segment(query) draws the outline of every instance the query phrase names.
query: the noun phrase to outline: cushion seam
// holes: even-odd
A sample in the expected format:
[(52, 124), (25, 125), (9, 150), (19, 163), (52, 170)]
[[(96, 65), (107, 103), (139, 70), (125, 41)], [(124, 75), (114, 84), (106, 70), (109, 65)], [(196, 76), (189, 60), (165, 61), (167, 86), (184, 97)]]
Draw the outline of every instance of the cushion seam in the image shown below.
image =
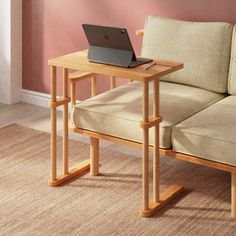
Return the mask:
[(212, 105), (226, 98), (227, 96), (222, 98), (216, 99), (215, 100), (208, 103), (203, 107), (202, 108), (201, 110), (191, 113), (190, 115), (184, 118), (180, 121), (170, 126), (173, 127), (181, 123), (195, 115), (205, 110)]
[(91, 110), (87, 110), (82, 108), (77, 108), (79, 107), (75, 108), (76, 109), (77, 109), (90, 112), (102, 115), (108, 116), (114, 118), (116, 118), (129, 121), (137, 123), (140, 121), (130, 120), (132, 119), (123, 118), (118, 116), (114, 116), (109, 114), (104, 113)]
[[(203, 137), (208, 139), (212, 139), (218, 141), (224, 142), (225, 143), (229, 143), (236, 144), (235, 142), (227, 141), (220, 139), (210, 137), (202, 135), (196, 134), (190, 132), (182, 131), (178, 131), (179, 130), (175, 127), (172, 129), (177, 131), (176, 132), (179, 132), (184, 134), (188, 134), (199, 137)], [(173, 138), (174, 140), (174, 137)]]
[[(172, 128), (182, 122), (194, 115), (204, 110), (210, 106), (211, 105), (225, 98), (224, 96), (224, 98), (220, 98), (215, 100), (208, 103), (199, 110), (195, 112), (192, 113), (186, 117), (183, 118), (179, 121), (173, 124), (168, 125), (164, 126), (161, 127), (163, 128), (168, 127)], [(136, 120), (133, 120), (117, 116), (115, 116), (108, 114), (104, 113), (91, 110), (89, 110), (81, 108), (76, 107), (75, 109), (91, 112), (94, 112), (92, 113), (108, 116), (114, 118), (121, 119), (119, 120), (124, 120), (136, 123), (139, 123), (142, 119), (142, 117), (140, 121)]]

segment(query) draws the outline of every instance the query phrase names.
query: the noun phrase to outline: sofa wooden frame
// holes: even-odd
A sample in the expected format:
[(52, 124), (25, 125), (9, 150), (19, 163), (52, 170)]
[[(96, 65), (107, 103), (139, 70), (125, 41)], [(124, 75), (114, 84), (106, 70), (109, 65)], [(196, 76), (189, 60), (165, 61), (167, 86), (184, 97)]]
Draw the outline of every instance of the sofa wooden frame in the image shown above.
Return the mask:
[[(170, 149), (159, 148), (160, 155), (166, 156), (174, 158), (192, 163), (197, 164), (216, 169), (231, 173), (231, 216), (236, 219), (236, 167), (222, 163), (212, 161), (198, 157), (176, 152)], [(93, 142), (92, 138), (96, 139), (100, 139), (115, 143), (120, 144), (126, 145), (135, 148), (142, 149), (142, 144), (140, 143), (124, 139), (91, 131), (78, 128), (71, 126), (70, 129), (73, 133), (74, 132), (91, 137), (91, 141)], [(71, 81), (72, 101), (72, 106), (75, 106), (76, 102), (75, 83), (72, 79)], [(95, 83), (92, 83), (92, 96), (96, 96), (96, 90)], [(114, 76), (111, 80), (111, 89), (114, 88), (112, 80), (114, 80)], [(96, 80), (96, 76), (91, 78), (92, 81)], [(98, 171), (94, 171), (93, 175), (97, 175)], [(149, 145), (151, 151), (153, 150), (153, 146)], [(88, 77), (89, 79), (89, 74)]]
[[(236, 219), (236, 167), (218, 162), (208, 160), (198, 157), (176, 152), (170, 149), (159, 148), (159, 123), (161, 120), (159, 113), (159, 95), (157, 92), (159, 89), (159, 82), (154, 79), (153, 100), (154, 100), (153, 107), (154, 112), (152, 117), (149, 117), (148, 105), (149, 101), (148, 96), (149, 92), (148, 83), (143, 82), (143, 119), (140, 123), (140, 126), (143, 130), (143, 138), (144, 142), (140, 143), (112, 136), (79, 128), (72, 125), (70, 127), (70, 131), (85, 135), (90, 137), (90, 161), (89, 159), (72, 168), (69, 171), (68, 162), (68, 105), (71, 101), (73, 108), (76, 103), (76, 83), (81, 80), (86, 79), (91, 79), (91, 95), (96, 96), (96, 73), (82, 72), (79, 71), (69, 74), (68, 68), (63, 70), (63, 97), (59, 99), (57, 98), (56, 89), (56, 67), (51, 65), (51, 93), (52, 97), (49, 105), (51, 109), (51, 125), (52, 129), (51, 140), (51, 163), (52, 177), (48, 182), (50, 186), (57, 186), (76, 176), (78, 176), (90, 170), (91, 175), (99, 175), (99, 140), (101, 139), (116, 143), (130, 146), (136, 148), (142, 149), (142, 153), (143, 157), (142, 161), (143, 187), (143, 194), (142, 207), (140, 210), (140, 215), (146, 217), (150, 216), (171, 200), (177, 195), (183, 191), (183, 187), (179, 185), (174, 185), (160, 195), (159, 184), (159, 154), (185, 161), (225, 171), (231, 173), (231, 216)], [(56, 119), (56, 107), (64, 105), (63, 120), (64, 127), (63, 138), (63, 173), (61, 176), (57, 176), (56, 138), (57, 132)], [(153, 201), (149, 202), (149, 195), (148, 160), (149, 150), (153, 150)], [(155, 126), (154, 146), (149, 145), (149, 128)], [(116, 79), (113, 75), (111, 78), (111, 89), (116, 88)], [(143, 30), (136, 31), (136, 35), (143, 36), (144, 32)], [(68, 87), (70, 81), (71, 87), (71, 100), (68, 92)]]

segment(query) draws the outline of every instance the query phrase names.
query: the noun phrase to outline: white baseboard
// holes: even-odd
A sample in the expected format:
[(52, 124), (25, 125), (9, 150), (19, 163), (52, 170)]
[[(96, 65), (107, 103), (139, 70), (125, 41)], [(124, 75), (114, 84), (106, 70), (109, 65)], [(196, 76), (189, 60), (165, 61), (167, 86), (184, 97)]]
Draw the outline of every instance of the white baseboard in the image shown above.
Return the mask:
[[(49, 108), (48, 105), (49, 102), (51, 98), (51, 95), (49, 94), (37, 92), (30, 90), (22, 89), (20, 99), (21, 97), (21, 102), (22, 102), (39, 106)], [(61, 107), (58, 107), (58, 110), (62, 111), (63, 106), (59, 106)], [(78, 100), (77, 103), (79, 102)], [(70, 106), (69, 109), (70, 111)]]
[(50, 101), (50, 97), (51, 97), (49, 94), (37, 92), (30, 90), (22, 89), (21, 92), (21, 102), (27, 103), (43, 107), (48, 107), (48, 102)]

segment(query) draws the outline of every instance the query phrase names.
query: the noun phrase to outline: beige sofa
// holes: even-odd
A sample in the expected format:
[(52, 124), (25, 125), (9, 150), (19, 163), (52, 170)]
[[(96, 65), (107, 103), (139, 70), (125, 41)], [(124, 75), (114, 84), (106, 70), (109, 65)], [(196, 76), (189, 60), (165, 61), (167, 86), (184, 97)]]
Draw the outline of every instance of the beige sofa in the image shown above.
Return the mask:
[[(161, 79), (160, 86), (160, 113), (163, 120), (160, 125), (160, 150), (162, 154), (172, 156), (184, 160), (227, 171), (232, 173), (232, 216), (236, 218), (236, 58), (236, 29), (233, 25), (226, 23), (199, 23), (180, 21), (150, 16), (146, 21), (143, 40), (142, 55), (149, 58), (160, 58), (185, 62), (185, 68)], [(139, 127), (139, 123), (142, 118), (141, 105), (142, 101), (141, 84), (137, 82), (132, 82), (91, 98), (76, 105), (73, 111), (72, 118), (76, 127), (137, 142), (142, 142), (142, 131)], [(150, 142), (153, 143), (153, 132), (150, 131)], [(154, 97), (150, 93), (150, 100)]]

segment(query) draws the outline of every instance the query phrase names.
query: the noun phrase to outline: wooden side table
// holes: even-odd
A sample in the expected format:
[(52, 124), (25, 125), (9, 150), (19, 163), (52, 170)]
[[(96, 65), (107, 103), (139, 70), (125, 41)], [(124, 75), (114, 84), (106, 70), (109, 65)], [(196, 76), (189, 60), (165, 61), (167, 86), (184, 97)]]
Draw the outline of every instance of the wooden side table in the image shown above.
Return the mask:
[[(163, 193), (160, 194), (159, 145), (159, 124), (161, 120), (159, 112), (159, 78), (163, 76), (183, 68), (183, 63), (164, 60), (155, 60), (156, 65), (147, 70), (144, 70), (145, 65), (130, 69), (101, 64), (90, 63), (87, 58), (87, 51), (82, 51), (51, 59), (48, 62), (51, 68), (51, 100), (50, 104), (51, 110), (51, 172), (51, 178), (49, 181), (49, 186), (57, 186), (78, 175), (89, 170), (92, 175), (99, 175), (99, 139), (105, 139), (111, 141), (142, 148), (142, 206), (140, 210), (140, 215), (145, 217), (150, 216), (163, 206), (165, 205), (177, 195), (183, 191), (183, 187), (179, 185), (173, 185)], [(115, 77), (119, 77), (141, 82), (143, 86), (142, 117), (142, 121), (140, 121), (140, 127), (143, 131), (143, 142), (139, 143), (99, 133), (86, 130), (72, 126), (71, 131), (90, 136), (91, 140), (90, 147), (90, 158), (74, 167), (69, 168), (68, 153), (68, 132), (69, 128), (68, 115), (68, 105), (70, 101), (68, 90), (68, 69), (72, 69), (93, 74), (100, 74)], [(56, 109), (59, 106), (64, 106), (63, 117), (64, 130), (63, 135), (63, 175), (57, 176), (57, 158), (56, 153), (57, 131), (56, 120), (57, 122)], [(149, 147), (153, 148), (153, 201), (149, 200)], [(63, 68), (63, 97), (57, 98), (56, 84), (57, 84), (57, 67)], [(149, 116), (149, 82), (153, 81), (153, 114)], [(154, 147), (149, 146), (149, 129), (154, 126)], [(76, 97), (73, 93), (71, 97)]]

